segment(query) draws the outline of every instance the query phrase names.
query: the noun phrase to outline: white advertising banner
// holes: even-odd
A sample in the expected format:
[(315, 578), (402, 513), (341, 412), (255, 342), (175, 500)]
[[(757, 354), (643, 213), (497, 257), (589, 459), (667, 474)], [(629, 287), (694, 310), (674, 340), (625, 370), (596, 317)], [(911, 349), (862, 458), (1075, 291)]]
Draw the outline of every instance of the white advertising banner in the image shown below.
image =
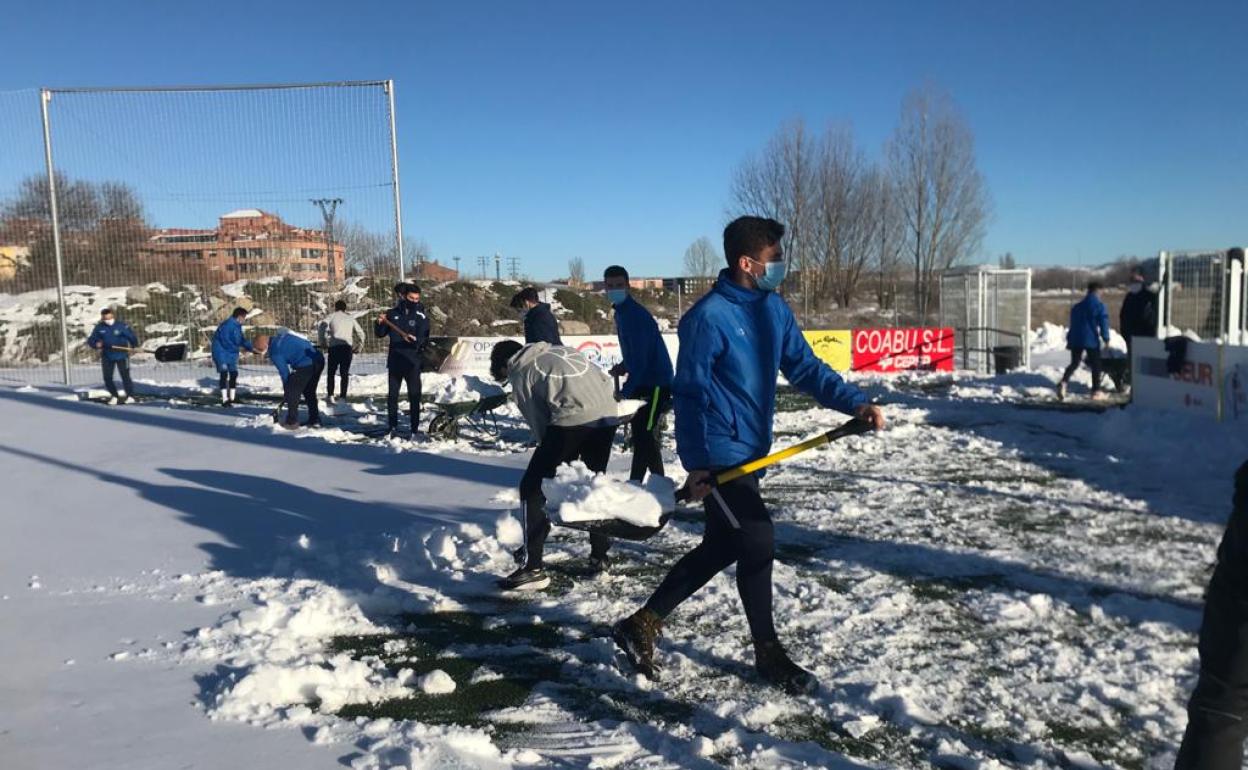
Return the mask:
[[(505, 339), (513, 339), (523, 343), (523, 338), (485, 337), (459, 337), (452, 340), (450, 353), (439, 368), (438, 372), (460, 376), (465, 375), (489, 377), (490, 354), (495, 344)], [(562, 337), (564, 344), (583, 353), (594, 363), (606, 370), (622, 360), (618, 340), (615, 335), (580, 335)], [(678, 346), (678, 339), (676, 334), (663, 334), (663, 338), (674, 365)]]
[[(1133, 342), (1132, 383), (1134, 404), (1141, 407), (1198, 414), (1219, 420), (1223, 384), (1221, 361), (1222, 351), (1219, 345), (1187, 341), (1183, 361), (1176, 372), (1171, 372), (1167, 366), (1168, 354), (1162, 339), (1136, 338)], [(1248, 375), (1248, 366), (1243, 371)]]

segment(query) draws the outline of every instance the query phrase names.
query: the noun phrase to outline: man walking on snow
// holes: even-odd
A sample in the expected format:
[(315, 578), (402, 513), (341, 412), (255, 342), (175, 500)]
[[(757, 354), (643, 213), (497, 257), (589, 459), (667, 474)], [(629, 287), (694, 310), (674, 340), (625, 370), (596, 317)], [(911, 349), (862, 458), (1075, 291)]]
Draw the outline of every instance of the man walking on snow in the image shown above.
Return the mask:
[[(543, 569), (543, 546), (551, 527), (545, 511), (541, 480), (554, 477), (559, 465), (580, 460), (593, 472), (605, 472), (619, 419), (611, 379), (579, 351), (542, 342), (522, 346), (512, 339), (496, 343), (491, 353), (491, 374), (497, 382), (510, 381), (513, 398), (539, 442), (520, 481), (519, 490), (525, 544), (516, 554), (521, 567), (498, 583), (506, 590), (540, 590), (551, 582)], [(607, 569), (610, 539), (591, 532), (590, 566), (594, 573)]]
[(417, 284), (399, 283), (393, 288), (399, 299), (395, 307), (379, 316), (375, 328), (375, 337), (389, 337), (389, 349), (387, 357), (388, 386), (387, 401), (388, 424), (392, 438), (397, 433), (399, 392), (405, 384), (409, 406), (410, 432), (415, 437), (419, 426), (422, 390), (421, 374), (422, 364), (422, 352), (430, 334), (430, 323), (420, 300), (421, 290)]
[(526, 344), (545, 342), (557, 346), (563, 344), (559, 332), (558, 323), (549, 304), (540, 301), (537, 290), (532, 287), (527, 287), (513, 295), (510, 305), (514, 309), (523, 311), (522, 321)]
[(248, 311), (241, 307), (236, 307), (228, 318), (221, 322), (214, 333), (211, 345), (211, 355), (214, 366), (219, 374), (219, 387), (223, 406), (229, 406), (236, 402), (236, 390), (240, 350), (254, 351), (252, 344), (247, 341), (243, 332), (242, 322)]
[(1085, 355), (1092, 372), (1091, 398), (1101, 400), (1106, 397), (1101, 388), (1102, 373), (1101, 356), (1101, 341), (1108, 345), (1110, 338), (1110, 332), (1108, 312), (1100, 297), (1101, 285), (1095, 281), (1088, 284), (1086, 297), (1071, 308), (1067, 340), (1067, 347), (1071, 354), (1071, 360), (1057, 386), (1058, 400), (1065, 398), (1068, 382), (1080, 365)]
[(792, 385), (815, 398), (820, 405), (869, 420), (878, 431), (885, 424), (881, 410), (816, 357), (803, 336), (788, 305), (775, 291), (787, 271), (781, 246), (785, 227), (774, 220), (748, 216), (732, 221), (723, 232), (728, 267), (721, 271), (714, 288), (686, 313), (679, 326), (680, 346), (673, 387), (678, 455), (689, 474), (686, 484), (692, 499), (704, 501), (706, 521), (702, 543), (679, 560), (640, 610), (614, 626), (613, 638), (637, 671), (656, 679), (655, 643), (664, 621), (676, 607), (718, 573), (735, 563), (738, 589), (753, 639), (756, 671), (765, 680), (793, 693), (811, 691), (817, 684), (814, 675), (795, 664), (779, 642), (772, 611), (773, 522), (760, 494), (758, 473), (713, 486), (714, 473), (766, 455), (771, 443), (777, 375), (781, 371)]
[[(109, 404), (114, 405), (133, 398), (134, 389), (130, 373), (128, 360), (131, 349), (137, 348), (139, 344), (136, 334), (124, 321), (119, 321), (110, 308), (104, 308), (101, 312), (101, 318), (86, 341), (89, 347), (100, 350), (104, 384), (110, 395)], [(120, 374), (124, 388), (125, 396), (119, 396), (113, 377), (115, 368)]]
[(287, 415), (282, 427), (289, 429), (299, 428), (298, 413), (299, 403), (301, 396), (308, 407), (308, 426), (320, 425), (317, 391), (319, 380), (325, 364), (324, 356), (308, 340), (285, 329), (279, 329), (277, 334), (270, 338), (266, 335), (259, 336), (255, 343), (255, 351), (266, 354), (276, 368), (282, 381)]
[(614, 264), (604, 271), (605, 292), (614, 309), (614, 318), (623, 361), (613, 369), (612, 374), (626, 374), (627, 378), (620, 390), (621, 398), (646, 400), (646, 406), (633, 417), (630, 428), (634, 453), (630, 477), (634, 481), (644, 481), (647, 471), (659, 475), (665, 475), (658, 431), (659, 418), (670, 408), (670, 391), (673, 375), (672, 363), (655, 320), (648, 310), (630, 295), (628, 270)]
[(347, 395), (349, 372), (354, 352), (356, 338), (362, 344), (365, 337), (364, 331), (354, 317), (346, 312), (347, 305), (344, 300), (338, 300), (335, 304), (335, 312), (322, 321), (318, 329), (319, 345), (328, 351), (327, 378), (327, 399), (333, 401), (335, 372), (340, 370), (341, 380), (339, 393), (341, 398), (345, 399)]

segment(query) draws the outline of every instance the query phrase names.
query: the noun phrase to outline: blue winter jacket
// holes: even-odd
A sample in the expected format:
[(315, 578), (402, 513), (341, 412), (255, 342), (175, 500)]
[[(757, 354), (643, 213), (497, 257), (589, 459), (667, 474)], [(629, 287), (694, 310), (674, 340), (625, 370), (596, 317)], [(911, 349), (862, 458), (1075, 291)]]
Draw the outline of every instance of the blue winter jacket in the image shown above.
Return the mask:
[(116, 350), (114, 346), (121, 346), (137, 348), (139, 344), (138, 339), (133, 330), (124, 321), (117, 320), (111, 326), (102, 322), (97, 323), (87, 340), (87, 345), (94, 349), (98, 343), (103, 343), (101, 354), (104, 359), (115, 361), (122, 361), (127, 359), (129, 352), (121, 350)]
[(558, 346), (563, 345), (559, 332), (557, 321), (548, 303), (539, 303), (524, 314), (523, 324), (526, 344), (531, 344), (537, 342), (544, 342)]
[(1100, 341), (1109, 342), (1110, 338), (1109, 316), (1105, 305), (1096, 295), (1089, 293), (1078, 303), (1073, 306), (1070, 313), (1070, 322), (1067, 338), (1067, 349), (1096, 349), (1100, 347)]
[(269, 341), (268, 354), (270, 360), (277, 369), (283, 383), (287, 381), (291, 369), (303, 368), (324, 361), (324, 357), (313, 345), (310, 341), (292, 333), (286, 332), (275, 336)]
[(621, 396), (625, 398), (648, 397), (655, 387), (670, 387), (673, 379), (673, 370), (670, 357), (654, 318), (646, 308), (629, 296), (614, 308), (615, 323), (624, 364), (628, 374), (626, 382), (621, 388)]
[(680, 344), (673, 388), (677, 451), (685, 470), (727, 468), (768, 454), (771, 444), (778, 370), (795, 387), (811, 395), (819, 404), (848, 414), (868, 400), (865, 394), (844, 380), (813, 353), (786, 302), (777, 293), (739, 287), (730, 280), (727, 270), (722, 270), (714, 287), (685, 314), (679, 325)]
[(242, 323), (234, 317), (230, 317), (221, 322), (213, 335), (211, 345), (211, 353), (213, 361), (219, 365), (237, 365), (241, 348), (251, 352), (253, 348), (250, 342), (244, 337)]

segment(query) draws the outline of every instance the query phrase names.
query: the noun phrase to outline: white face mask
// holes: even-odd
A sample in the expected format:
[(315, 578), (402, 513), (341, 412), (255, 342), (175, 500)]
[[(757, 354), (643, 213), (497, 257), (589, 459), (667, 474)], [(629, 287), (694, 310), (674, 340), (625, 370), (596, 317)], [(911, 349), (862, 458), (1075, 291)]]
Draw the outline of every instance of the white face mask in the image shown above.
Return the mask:
[(107, 318), (109, 319), (104, 319), (103, 322), (107, 325), (111, 326), (115, 323), (115, 319), (113, 318)]

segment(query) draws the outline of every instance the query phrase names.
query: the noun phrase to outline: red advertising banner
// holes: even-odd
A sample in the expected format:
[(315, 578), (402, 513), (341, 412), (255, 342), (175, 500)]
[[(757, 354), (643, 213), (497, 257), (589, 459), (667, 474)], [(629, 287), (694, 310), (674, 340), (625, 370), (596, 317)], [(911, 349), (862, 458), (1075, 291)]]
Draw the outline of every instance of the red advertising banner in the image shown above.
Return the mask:
[(852, 370), (878, 372), (924, 371), (954, 371), (954, 330), (950, 328), (885, 328), (881, 329), (854, 329), (852, 333)]

